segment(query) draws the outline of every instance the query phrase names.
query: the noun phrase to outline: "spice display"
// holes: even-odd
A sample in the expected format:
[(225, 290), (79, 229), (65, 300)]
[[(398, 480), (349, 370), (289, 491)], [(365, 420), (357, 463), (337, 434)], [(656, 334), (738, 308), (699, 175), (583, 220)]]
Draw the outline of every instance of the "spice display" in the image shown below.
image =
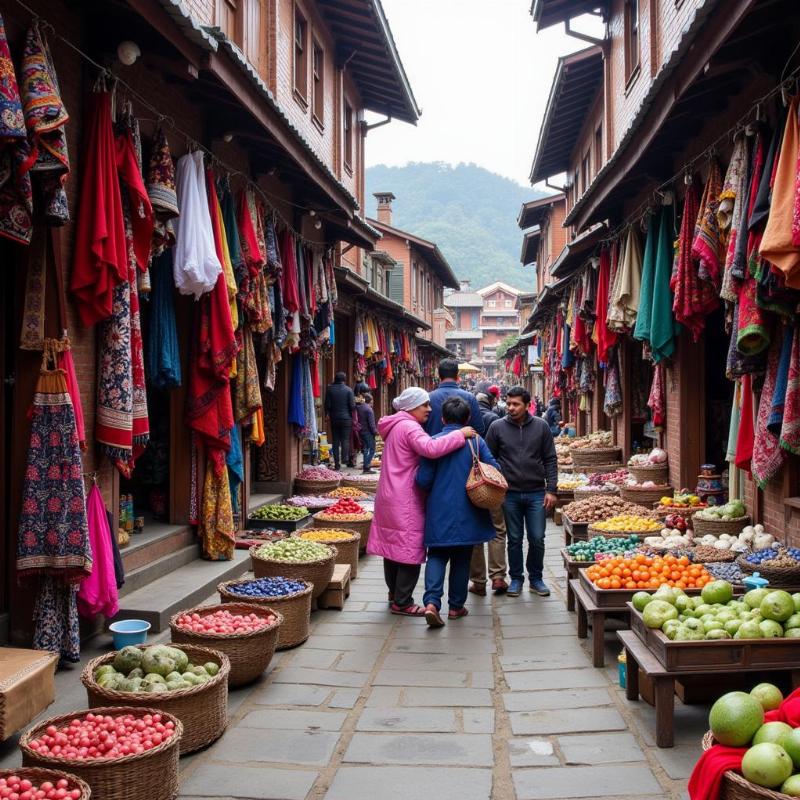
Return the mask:
[(615, 516), (606, 520), (595, 523), (594, 527), (600, 530), (608, 532), (622, 532), (626, 531), (643, 532), (657, 531), (661, 529), (661, 525), (655, 520), (634, 514), (625, 513)]
[(273, 625), (276, 621), (276, 617), (272, 615), (263, 616), (254, 613), (248, 614), (242, 614), (232, 613), (224, 609), (221, 609), (209, 614), (201, 614), (197, 612), (181, 615), (176, 622), (177, 626), (186, 630), (199, 633), (208, 633), (226, 635), (249, 633)]
[(43, 756), (76, 760), (108, 760), (149, 751), (171, 738), (174, 733), (174, 723), (169, 720), (162, 722), (162, 714), (146, 714), (142, 717), (126, 714), (116, 716), (96, 714), (89, 712), (83, 716), (73, 719), (70, 724), (61, 728), (49, 726), (44, 734), (28, 743), (31, 750)]
[(608, 559), (587, 568), (587, 577), (601, 589), (655, 589), (663, 585), (684, 589), (701, 587), (713, 580), (704, 567), (694, 564), (685, 556), (677, 557), (669, 554), (662, 557), (651, 557), (641, 553), (629, 558), (625, 557)]
[(320, 466), (311, 466), (305, 468), (295, 476), (298, 479), (309, 481), (324, 481), (339, 480), (343, 477), (342, 473)]
[(255, 598), (275, 598), (282, 597), (300, 592), (306, 588), (306, 584), (300, 581), (279, 577), (266, 577), (227, 586), (227, 591), (233, 594)]
[(278, 542), (265, 544), (256, 551), (257, 556), (275, 561), (294, 562), (312, 562), (330, 557), (331, 553), (330, 548), (317, 542), (296, 538), (289, 538)]
[(69, 786), (75, 785), (65, 778), (60, 779), (55, 782), (45, 781), (38, 785), (16, 775), (5, 777), (0, 777), (0, 798), (9, 798), (9, 800), (79, 800), (82, 796), (82, 790), (75, 788), (70, 790)]
[(324, 530), (314, 530), (306, 532), (300, 534), (300, 538), (311, 541), (326, 542), (344, 541), (351, 540), (354, 535), (350, 532), (345, 530), (328, 529)]
[(574, 561), (590, 561), (601, 560), (600, 556), (618, 556), (636, 548), (641, 542), (640, 537), (634, 534), (628, 537), (608, 538), (601, 536), (594, 536), (590, 540), (576, 542), (566, 547), (566, 551)]
[(366, 500), (369, 496), (356, 487), (346, 486), (348, 487), (340, 487), (326, 494), (328, 498), (336, 498), (334, 499), (346, 498), (354, 500)]
[(595, 496), (590, 498), (575, 501), (565, 506), (562, 511), (572, 522), (589, 523), (601, 521), (623, 513), (646, 516), (651, 513), (646, 507), (637, 504), (622, 500), (618, 497), (601, 497)]
[(321, 520), (354, 521), (364, 521), (372, 519), (372, 513), (365, 510), (362, 506), (355, 502), (346, 498), (342, 498), (335, 505), (317, 514), (316, 518)]
[(309, 515), (308, 509), (303, 506), (296, 507), (276, 504), (277, 505), (265, 505), (255, 510), (250, 516), (250, 519), (282, 521), (294, 521), (299, 520)]

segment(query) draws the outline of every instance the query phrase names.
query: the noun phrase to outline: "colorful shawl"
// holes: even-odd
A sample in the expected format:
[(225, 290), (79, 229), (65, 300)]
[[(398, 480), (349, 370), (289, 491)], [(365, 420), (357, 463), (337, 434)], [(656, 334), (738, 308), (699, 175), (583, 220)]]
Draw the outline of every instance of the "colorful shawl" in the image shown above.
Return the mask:
[(732, 268), (738, 237), (744, 229), (743, 221), (747, 208), (748, 150), (747, 138), (743, 132), (736, 136), (733, 151), (724, 182), (717, 215), (721, 234), (727, 237), (723, 277), (719, 296), (730, 304), (736, 302), (738, 292), (732, 272)]
[(158, 256), (167, 248), (171, 248), (175, 243), (175, 232), (172, 220), (179, 216), (175, 170), (167, 138), (162, 126), (159, 125), (154, 135), (148, 169), (146, 188), (155, 216), (152, 243), (152, 256)]
[(298, 352), (292, 357), (291, 379), (290, 383), (287, 422), (292, 425), (296, 436), (301, 439), (306, 426), (305, 407), (303, 400), (303, 383), (304, 379), (303, 356)]
[(666, 400), (665, 369), (663, 363), (653, 365), (653, 378), (649, 396), (647, 402), (647, 406), (651, 409), (653, 422), (656, 427), (663, 427), (666, 422), (667, 405)]
[(611, 292), (607, 325), (613, 330), (620, 331), (632, 328), (636, 324), (637, 315), (641, 306), (640, 300), (643, 269), (641, 243), (638, 232), (631, 226), (628, 230), (620, 258), (620, 262)]
[[(229, 560), (233, 557), (235, 546), (235, 535), (229, 479), (225, 468), (219, 469), (212, 460), (208, 458), (203, 489), (198, 532), (200, 537), (203, 557), (209, 560)], [(230, 439), (230, 427), (227, 432), (228, 440)]]
[[(779, 447), (779, 438), (770, 429), (768, 425), (773, 405), (773, 399), (778, 379), (778, 372), (782, 346), (776, 338), (770, 348), (767, 369), (759, 403), (754, 435), (752, 462), (752, 472), (753, 478), (761, 490), (780, 472), (786, 453)], [(784, 338), (789, 339), (788, 330)]]
[(666, 358), (671, 358), (675, 350), (675, 339), (677, 328), (672, 315), (673, 299), (670, 280), (674, 252), (673, 241), (673, 231), (674, 227), (672, 219), (673, 207), (666, 205), (662, 207), (655, 258), (655, 271), (653, 283), (653, 300), (650, 331), (650, 341), (653, 358), (656, 364)]
[(740, 352), (737, 346), (739, 327), (739, 316), (740, 308), (738, 302), (733, 307), (731, 323), (731, 333), (726, 364), (726, 376), (731, 380), (741, 377), (745, 374), (758, 375), (763, 374), (766, 368), (766, 349), (762, 349), (760, 352), (746, 355)]
[(262, 408), (262, 403), (259, 384), (259, 378), (255, 352), (251, 330), (245, 323), (242, 327), (242, 347), (237, 355), (237, 372), (235, 382), (234, 407), (234, 415), (237, 422), (242, 422), (247, 420), (257, 411)]
[(618, 359), (616, 350), (611, 350), (611, 359), (605, 374), (605, 386), (604, 409), (605, 414), (609, 417), (614, 417), (621, 413), (623, 409), (623, 402), (618, 363)]
[(698, 261), (698, 274), (700, 281), (706, 281), (714, 291), (718, 291), (721, 283), (721, 269), (724, 246), (724, 236), (719, 226), (718, 213), (722, 191), (722, 179), (717, 158), (711, 158), (709, 166), (709, 174), (701, 200), (694, 231), (694, 237), (691, 247), (692, 256)]
[(650, 343), (655, 270), (655, 266), (658, 220), (655, 214), (651, 214), (649, 218), (642, 265), (641, 290), (640, 294), (639, 305), (633, 337), (638, 340)]
[(99, 488), (95, 482), (89, 493), (86, 504), (87, 510), (89, 539), (93, 556), (92, 574), (83, 580), (78, 591), (77, 600), (78, 610), (81, 615), (91, 620), (100, 614), (112, 619), (118, 611), (118, 594), (108, 518)]
[(50, 225), (60, 225), (70, 220), (66, 192), (64, 187), (70, 168), (65, 127), (69, 117), (62, 100), (55, 70), (49, 48), (39, 29), (38, 23), (35, 19), (27, 33), (20, 73), (20, 90), (31, 150), (23, 168), (39, 173), (45, 216)]
[[(92, 571), (92, 559), (89, 541), (81, 457), (73, 407), (67, 388), (64, 373), (61, 369), (47, 370), (44, 365), (38, 380), (31, 413), (31, 430), (18, 531), (16, 568), (20, 580), (42, 572), (66, 583), (76, 583)], [(55, 354), (46, 342), (45, 363), (55, 361)]]
[(783, 418), (780, 436), (780, 446), (794, 455), (800, 455), (800, 326), (793, 328), (792, 337), (792, 345), (785, 397), (784, 401)]
[(172, 248), (165, 250), (153, 260), (154, 281), (150, 304), (150, 326), (147, 340), (148, 348), (148, 374), (151, 384), (162, 390), (168, 390), (181, 386), (181, 365), (173, 294), (172, 259)]

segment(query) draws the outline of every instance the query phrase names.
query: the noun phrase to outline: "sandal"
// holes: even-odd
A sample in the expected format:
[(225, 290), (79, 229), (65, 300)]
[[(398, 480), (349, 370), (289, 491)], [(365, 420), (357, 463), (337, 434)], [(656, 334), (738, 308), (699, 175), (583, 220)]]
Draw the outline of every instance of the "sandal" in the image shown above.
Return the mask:
[(448, 619), (456, 619), (464, 617), (470, 613), (466, 607), (462, 607), (462, 608), (448, 611)]
[(439, 628), (444, 627), (445, 624), (443, 619), (441, 618), (439, 610), (434, 604), (430, 603), (425, 607), (425, 617), (428, 625), (433, 628)]
[(391, 614), (415, 617), (420, 617), (425, 615), (425, 609), (415, 604), (410, 605), (403, 608), (399, 607), (393, 601), (390, 607)]

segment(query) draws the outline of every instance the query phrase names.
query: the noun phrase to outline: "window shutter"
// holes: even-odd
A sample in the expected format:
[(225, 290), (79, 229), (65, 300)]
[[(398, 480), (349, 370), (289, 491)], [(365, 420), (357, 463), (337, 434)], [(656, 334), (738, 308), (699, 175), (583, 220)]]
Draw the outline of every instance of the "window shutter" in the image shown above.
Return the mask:
[(393, 268), (389, 274), (389, 298), (394, 301), (400, 304), (404, 304), (404, 265), (399, 261)]

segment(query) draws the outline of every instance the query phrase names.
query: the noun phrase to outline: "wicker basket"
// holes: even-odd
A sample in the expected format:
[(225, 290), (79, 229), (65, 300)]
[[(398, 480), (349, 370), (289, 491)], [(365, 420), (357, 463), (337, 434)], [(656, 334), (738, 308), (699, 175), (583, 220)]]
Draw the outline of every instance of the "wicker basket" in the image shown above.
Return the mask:
[(646, 488), (626, 486), (620, 487), (620, 495), (623, 500), (636, 503), (643, 506), (650, 507), (662, 497), (671, 497), (674, 493), (673, 487), (669, 485), (663, 485), (650, 488)]
[(650, 480), (656, 483), (663, 482), (665, 485), (669, 479), (669, 465), (665, 463), (663, 464), (658, 464), (642, 466), (627, 466), (627, 469), (636, 480), (641, 483)]
[(0, 770), (0, 778), (8, 778), (15, 775), (22, 780), (26, 779), (37, 786), (46, 781), (56, 784), (59, 780), (66, 779), (69, 783), (67, 790), (71, 791), (78, 789), (81, 793), (80, 800), (88, 800), (91, 796), (91, 790), (88, 784), (76, 775), (60, 770), (35, 767), (24, 767), (20, 768)]
[(591, 487), (575, 489), (574, 494), (574, 498), (576, 501), (585, 499), (596, 496), (606, 497), (617, 496), (621, 493), (619, 487), (603, 490)]
[[(204, 683), (185, 689), (180, 689), (158, 694), (143, 692), (124, 692), (100, 687), (94, 679), (94, 674), (98, 667), (112, 662), (117, 653), (113, 652), (91, 659), (81, 673), (81, 680), (87, 690), (89, 707), (121, 705), (140, 707), (155, 707), (176, 717), (183, 723), (184, 734), (180, 744), (181, 755), (193, 752), (213, 742), (223, 734), (228, 723), (227, 712), (228, 682), (230, 663), (226, 655), (220, 651), (195, 645), (181, 644), (180, 648), (189, 658), (191, 663), (200, 665), (212, 661), (219, 665), (219, 673)], [(146, 645), (139, 645), (140, 649), (145, 649)]]
[(270, 577), (283, 577), (295, 580), (303, 580), (313, 584), (312, 593), (312, 600), (316, 600), (327, 588), (331, 580), (336, 560), (337, 551), (335, 547), (330, 545), (324, 545), (331, 551), (328, 555), (316, 561), (307, 562), (285, 561), (277, 561), (258, 555), (259, 546), (253, 547), (249, 551), (255, 578)]
[[(280, 651), (300, 645), (308, 640), (312, 600), (312, 584), (306, 581), (300, 581), (306, 585), (304, 589), (292, 594), (276, 597), (254, 598), (247, 598), (247, 603), (269, 608), (280, 613), (283, 617), (283, 622), (278, 631), (276, 650)], [(216, 587), (222, 603), (241, 603), (243, 599), (241, 595), (231, 592), (228, 587), (250, 582), (250, 579), (222, 582)]]
[[(138, 716), (160, 713), (175, 724), (175, 732), (168, 740), (148, 751), (115, 759), (86, 761), (41, 755), (30, 748), (29, 743), (44, 733), (48, 726), (64, 727), (75, 717), (84, 715), (87, 711), (78, 711), (41, 721), (22, 735), (19, 744), (23, 757), (23, 767), (41, 767), (60, 771), (65, 770), (88, 784), (95, 800), (174, 800), (179, 794), (179, 749), (183, 743), (184, 726), (179, 718), (160, 709), (144, 706), (94, 707), (93, 713), (116, 716), (129, 713)], [(148, 698), (153, 699), (156, 695), (150, 694)]]
[(693, 549), (690, 553), (690, 558), (693, 563), (701, 564), (719, 562), (733, 562), (737, 557), (736, 552), (729, 550), (718, 550), (713, 557), (703, 557), (697, 554), (696, 550)]
[(373, 495), (377, 492), (378, 482), (377, 476), (374, 480), (366, 481), (344, 477), (339, 484), (344, 487), (348, 487), (357, 488), (368, 494)]
[(692, 526), (696, 536), (701, 536), (707, 534), (713, 534), (718, 536), (724, 533), (733, 535), (737, 535), (741, 532), (743, 528), (751, 524), (751, 519), (749, 515), (726, 521), (722, 520), (717, 521), (704, 519), (698, 516), (697, 512), (692, 515)]
[[(229, 687), (236, 687), (250, 683), (259, 677), (267, 668), (274, 654), (280, 629), (284, 619), (281, 613), (264, 605), (239, 602), (195, 607), (175, 614), (170, 620), (170, 626), (172, 633), (172, 642), (180, 646), (185, 643), (209, 647), (225, 654), (230, 662)], [(202, 616), (224, 608), (232, 613), (253, 614), (264, 617), (271, 615), (276, 617), (276, 623), (251, 632), (230, 634), (203, 633), (186, 630), (177, 625), (178, 618), (184, 614), (198, 613)]]
[(621, 463), (622, 448), (616, 447), (592, 448), (571, 448), (570, 452), (572, 457), (574, 467), (579, 469), (585, 466), (604, 465), (620, 461)]
[(314, 522), (313, 526), (316, 528), (334, 528), (338, 529), (345, 528), (360, 533), (359, 552), (362, 554), (366, 552), (372, 520), (372, 514), (368, 520), (354, 521), (342, 521), (321, 519), (319, 514), (324, 514), (324, 511), (313, 515)]
[[(351, 568), (350, 579), (356, 578), (358, 570), (359, 553), (361, 534), (356, 530), (348, 526), (343, 526), (337, 529), (350, 534), (352, 538), (327, 541), (321, 540), (316, 540), (326, 544), (332, 545), (337, 549), (336, 564), (348, 564)], [(295, 536), (302, 539), (305, 534), (310, 532), (315, 533), (323, 533), (333, 528), (317, 527), (310, 527), (296, 533)]]
[(311, 480), (295, 478), (293, 484), (293, 493), (297, 495), (322, 495), (337, 488), (340, 484), (340, 480)]
[[(719, 800), (791, 800), (790, 796), (782, 793), (759, 786), (748, 781), (739, 773), (729, 770), (724, 773), (720, 785), (718, 796)], [(712, 732), (708, 731), (703, 737), (702, 746), (703, 751), (708, 751), (715, 743)]]
[(742, 571), (751, 574), (756, 571), (764, 578), (768, 580), (773, 587), (790, 586), (797, 586), (800, 582), (800, 563), (795, 567), (776, 567), (763, 564), (755, 565), (751, 564), (745, 560), (744, 556), (740, 555), (736, 560)]

